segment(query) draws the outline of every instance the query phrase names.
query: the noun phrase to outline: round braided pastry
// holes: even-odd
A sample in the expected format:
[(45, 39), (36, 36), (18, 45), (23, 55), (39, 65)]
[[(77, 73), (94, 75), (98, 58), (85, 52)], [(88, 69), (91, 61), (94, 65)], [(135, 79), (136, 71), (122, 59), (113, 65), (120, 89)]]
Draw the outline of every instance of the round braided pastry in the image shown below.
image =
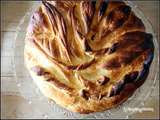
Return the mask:
[(122, 2), (114, 1), (102, 1), (104, 0), (90, 1), (43, 1), (41, 6), (34, 13), (31, 19), (27, 30), (24, 53), (25, 59), (25, 63), (33, 79), (40, 89), (43, 94), (65, 108), (72, 111), (82, 113), (89, 113), (109, 109), (118, 105), (126, 100), (132, 95), (136, 88), (140, 87), (146, 78), (149, 71), (149, 67), (153, 58), (154, 48), (151, 34), (145, 32), (145, 27), (141, 20), (132, 12), (131, 7)]

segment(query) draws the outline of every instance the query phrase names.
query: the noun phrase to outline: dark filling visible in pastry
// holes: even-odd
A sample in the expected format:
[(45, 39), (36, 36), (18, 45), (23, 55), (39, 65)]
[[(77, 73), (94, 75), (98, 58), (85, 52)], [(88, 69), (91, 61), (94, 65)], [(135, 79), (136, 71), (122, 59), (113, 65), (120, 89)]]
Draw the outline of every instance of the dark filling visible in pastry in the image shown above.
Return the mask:
[(124, 79), (122, 80), (114, 86), (108, 96), (111, 97), (115, 95), (118, 95), (123, 89), (125, 85), (131, 83), (137, 85), (138, 88), (139, 85), (135, 83), (140, 82), (140, 83), (144, 82), (149, 72), (149, 68), (150, 64), (153, 59), (153, 53), (149, 52), (151, 53), (148, 55), (148, 57), (144, 63), (143, 68), (140, 72), (136, 71), (128, 74), (124, 76)]

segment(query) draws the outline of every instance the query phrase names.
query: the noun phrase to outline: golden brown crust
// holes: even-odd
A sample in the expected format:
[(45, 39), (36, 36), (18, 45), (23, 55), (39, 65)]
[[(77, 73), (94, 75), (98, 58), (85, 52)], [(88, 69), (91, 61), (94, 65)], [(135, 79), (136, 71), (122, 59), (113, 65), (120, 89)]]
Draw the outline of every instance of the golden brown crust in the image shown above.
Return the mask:
[(145, 32), (145, 28), (142, 22), (132, 11), (130, 7), (123, 2), (110, 1), (108, 2), (101, 0), (96, 2), (86, 1), (60, 1), (56, 2), (48, 1), (43, 1), (43, 3), (33, 15), (29, 24), (26, 37), (24, 54), (25, 56), (25, 63), (33, 79), (44, 95), (53, 100), (58, 104), (72, 111), (86, 114), (88, 113), (106, 110), (116, 106), (127, 100), (143, 82), (148, 73), (150, 64), (153, 58), (153, 52), (152, 35)]

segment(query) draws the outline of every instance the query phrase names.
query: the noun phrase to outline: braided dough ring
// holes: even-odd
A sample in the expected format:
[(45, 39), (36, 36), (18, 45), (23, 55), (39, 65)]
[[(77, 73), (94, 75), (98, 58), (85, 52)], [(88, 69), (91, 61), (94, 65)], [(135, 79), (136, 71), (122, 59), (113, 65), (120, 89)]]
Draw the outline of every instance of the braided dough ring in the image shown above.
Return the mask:
[(43, 1), (42, 4), (37, 11), (36, 10), (31, 18), (27, 31), (24, 52), (25, 60), (25, 64), (35, 82), (45, 96), (53, 100), (58, 104), (71, 111), (88, 114), (88, 113), (106, 110), (116, 106), (127, 100), (144, 81), (146, 79), (153, 56), (154, 48), (151, 34), (145, 32), (145, 28), (143, 22), (132, 12), (131, 8), (123, 2), (109, 1), (97, 0), (99, 1), (61, 1), (57, 2), (47, 1)]

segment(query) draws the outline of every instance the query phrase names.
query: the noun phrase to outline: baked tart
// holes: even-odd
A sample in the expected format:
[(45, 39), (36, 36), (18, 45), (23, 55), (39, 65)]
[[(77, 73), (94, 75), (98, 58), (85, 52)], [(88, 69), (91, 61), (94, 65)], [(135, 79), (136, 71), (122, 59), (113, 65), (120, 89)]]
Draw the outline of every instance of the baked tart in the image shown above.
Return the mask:
[(45, 96), (54, 101), (61, 106), (71, 111), (85, 114), (95, 112), (107, 110), (117, 106), (125, 101), (133, 94), (135, 90), (143, 84), (149, 72), (149, 68), (153, 58), (154, 52), (154, 46), (152, 40), (152, 34), (145, 32), (145, 27), (141, 19), (137, 17), (130, 7), (122, 1), (108, 1), (102, 0), (92, 1), (87, 0), (83, 1), (42, 1), (41, 5), (33, 14), (30, 20), (26, 36), (24, 54), (25, 60), (25, 64), (34, 81)]

